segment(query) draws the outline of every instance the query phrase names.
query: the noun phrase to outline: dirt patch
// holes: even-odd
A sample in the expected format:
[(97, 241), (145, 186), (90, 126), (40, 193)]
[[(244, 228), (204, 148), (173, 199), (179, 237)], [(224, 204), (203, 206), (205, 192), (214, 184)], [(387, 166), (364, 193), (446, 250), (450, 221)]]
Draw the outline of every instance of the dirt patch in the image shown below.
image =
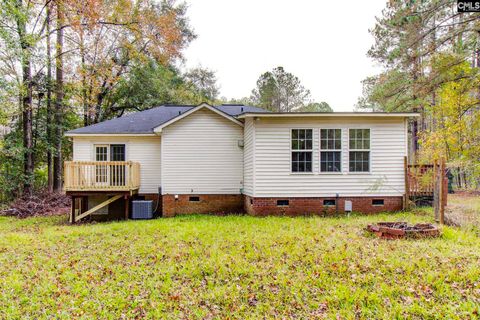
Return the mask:
[(451, 225), (462, 227), (474, 226), (475, 227), (480, 228), (480, 192), (476, 191), (462, 191), (454, 194), (450, 194), (448, 200), (448, 205), (445, 210), (445, 220), (446, 224)]
[(61, 193), (38, 192), (31, 196), (25, 196), (14, 201), (5, 209), (0, 211), (0, 215), (11, 216), (22, 218), (37, 216), (42, 216), (61, 215), (66, 213), (70, 210), (71, 202), (71, 198)]
[(455, 193), (451, 194), (449, 194), (449, 198), (450, 196), (459, 197), (480, 197), (480, 191), (474, 190), (463, 190), (461, 191), (455, 191)]

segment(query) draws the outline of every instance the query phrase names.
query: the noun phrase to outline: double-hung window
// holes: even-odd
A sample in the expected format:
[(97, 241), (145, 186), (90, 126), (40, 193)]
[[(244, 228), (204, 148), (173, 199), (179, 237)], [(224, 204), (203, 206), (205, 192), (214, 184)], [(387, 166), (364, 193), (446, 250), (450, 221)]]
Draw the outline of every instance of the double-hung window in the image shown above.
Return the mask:
[(313, 129), (291, 129), (291, 170), (296, 173), (301, 172), (312, 172), (312, 163), (313, 141)]
[(341, 129), (320, 129), (320, 172), (341, 172)]
[(370, 172), (370, 129), (349, 129), (349, 172)]

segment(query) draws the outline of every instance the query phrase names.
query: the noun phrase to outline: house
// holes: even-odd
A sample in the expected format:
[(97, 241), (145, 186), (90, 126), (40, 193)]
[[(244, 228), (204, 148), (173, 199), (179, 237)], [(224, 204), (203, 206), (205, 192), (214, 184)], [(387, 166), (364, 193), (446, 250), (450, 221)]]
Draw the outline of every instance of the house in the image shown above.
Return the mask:
[(254, 215), (276, 215), (322, 214), (326, 212), (350, 210), (367, 213), (402, 209), (405, 199), (405, 164), (407, 153), (407, 121), (414, 113), (361, 113), (357, 112), (313, 113), (282, 113), (268, 112), (260, 108), (241, 105), (228, 105), (212, 106), (204, 103), (197, 106), (166, 105), (66, 132), (73, 141), (73, 160), (65, 163), (65, 191), (73, 198), (72, 210), (75, 222), (90, 214), (99, 218), (128, 218), (132, 199), (152, 199), (159, 213), (166, 217), (191, 213), (225, 213), (244, 212)]

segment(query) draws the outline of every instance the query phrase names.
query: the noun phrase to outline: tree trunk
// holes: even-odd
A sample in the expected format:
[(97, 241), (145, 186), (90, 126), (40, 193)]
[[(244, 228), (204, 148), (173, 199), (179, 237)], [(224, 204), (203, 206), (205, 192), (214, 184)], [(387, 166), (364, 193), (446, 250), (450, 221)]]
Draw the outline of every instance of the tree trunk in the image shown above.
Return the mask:
[(87, 93), (87, 83), (85, 65), (85, 45), (84, 38), (83, 29), (80, 29), (80, 48), (81, 64), (81, 68), (82, 90), (82, 96), (83, 112), (83, 116), (84, 126), (88, 126), (90, 121), (89, 120), (89, 107)]
[[(417, 118), (414, 118), (412, 121), (411, 139), (412, 155), (412, 159), (415, 159), (417, 151), (418, 151), (418, 122)], [(414, 112), (418, 112), (418, 109), (416, 108), (415, 107)]]
[(23, 109), (22, 113), (23, 129), (24, 162), (24, 185), (23, 192), (27, 195), (31, 195), (33, 190), (33, 173), (34, 169), (33, 154), (33, 141), (32, 118), (32, 90), (31, 67), (29, 58), (24, 58), (22, 71), (23, 73), (23, 81), (26, 91), (23, 95)]
[[(22, 103), (22, 122), (23, 136), (24, 158), (24, 174), (23, 193), (27, 195), (31, 195), (33, 190), (33, 173), (34, 169), (33, 150), (32, 112), (33, 114), (32, 99), (32, 94), (33, 88), (31, 72), (30, 50), (30, 46), (27, 39), (26, 30), (26, 21), (21, 18), (17, 18), (17, 25), (19, 38), (21, 47), (22, 61), (22, 76), (23, 86), (21, 95)], [(18, 0), (16, 4), (18, 10), (23, 12), (23, 5), (22, 0)]]
[(47, 149), (47, 155), (46, 153), (47, 161), (48, 183), (48, 191), (51, 192), (53, 191), (53, 172), (52, 137), (52, 123), (53, 113), (51, 100), (52, 96), (52, 84), (51, 61), (51, 55), (50, 32), (50, 5), (47, 5), (46, 10), (46, 29), (47, 35), (46, 39), (47, 63), (47, 72), (46, 87), (47, 91), (46, 96), (46, 127)]
[(55, 153), (53, 159), (53, 166), (54, 172), (53, 187), (55, 192), (60, 192), (62, 188), (62, 139), (63, 129), (62, 131), (63, 123), (63, 100), (64, 96), (63, 87), (63, 17), (63, 10), (61, 1), (57, 1), (57, 25), (56, 54), (56, 89), (55, 112), (54, 122), (55, 124)]
[[(413, 95), (412, 97), (416, 105), (418, 103), (417, 99), (419, 95), (418, 94), (418, 85), (417, 81), (418, 81), (420, 75), (419, 66), (419, 60), (418, 56), (414, 55), (412, 58), (413, 68), (412, 72), (413, 86)], [(415, 163), (416, 159), (417, 153), (419, 149), (418, 138), (419, 128), (419, 124), (421, 127), (421, 123), (416, 116), (412, 122), (411, 142), (413, 155), (411, 155)], [(423, 118), (423, 107), (418, 105), (413, 108), (413, 112), (421, 112), (421, 118)], [(415, 49), (415, 53), (418, 51)]]

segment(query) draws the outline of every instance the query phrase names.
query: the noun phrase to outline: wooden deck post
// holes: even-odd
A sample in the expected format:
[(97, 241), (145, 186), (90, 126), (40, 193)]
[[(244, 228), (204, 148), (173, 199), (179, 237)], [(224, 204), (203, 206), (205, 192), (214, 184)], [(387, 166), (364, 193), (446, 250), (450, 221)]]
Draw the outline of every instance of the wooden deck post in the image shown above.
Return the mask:
[(71, 196), (71, 213), (70, 220), (71, 224), (75, 224), (75, 216), (76, 202), (76, 198), (75, 196)]
[(127, 195), (124, 196), (125, 202), (125, 220), (128, 220), (129, 216), (129, 198), (131, 198)]
[(88, 209), (88, 196), (85, 196), (81, 197), (81, 208), (80, 213), (83, 213), (87, 211)]

